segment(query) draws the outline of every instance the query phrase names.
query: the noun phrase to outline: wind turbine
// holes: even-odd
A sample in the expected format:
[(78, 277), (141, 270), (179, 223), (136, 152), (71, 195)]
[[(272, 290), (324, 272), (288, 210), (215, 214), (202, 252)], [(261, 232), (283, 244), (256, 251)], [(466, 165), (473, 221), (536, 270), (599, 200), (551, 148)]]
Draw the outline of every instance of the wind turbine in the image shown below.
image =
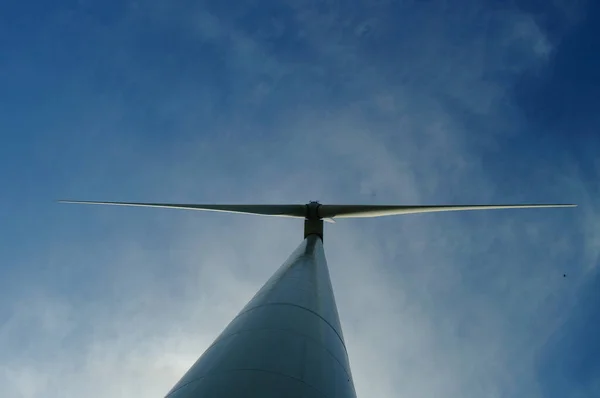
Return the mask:
[(356, 396), (347, 353), (323, 248), (323, 222), (341, 218), (362, 218), (431, 212), (523, 208), (575, 207), (571, 204), (470, 205), (422, 206), (374, 205), (326, 205), (313, 201), (307, 204), (275, 205), (227, 205), (73, 201), (59, 201), (70, 203), (186, 209), (297, 218), (304, 219), (304, 239), (297, 248), (231, 322), (166, 396), (166, 398), (239, 398), (243, 397), (282, 398), (351, 398)]

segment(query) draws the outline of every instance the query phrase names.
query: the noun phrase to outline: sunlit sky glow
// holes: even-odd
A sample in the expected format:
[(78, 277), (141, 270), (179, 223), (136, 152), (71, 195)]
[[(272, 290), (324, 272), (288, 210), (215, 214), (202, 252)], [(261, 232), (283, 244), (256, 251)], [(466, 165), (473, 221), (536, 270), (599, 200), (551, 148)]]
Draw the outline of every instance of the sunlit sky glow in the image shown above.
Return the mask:
[(61, 199), (220, 203), (304, 203), (314, 199), (329, 203), (428, 204), (539, 202), (578, 203), (579, 208), (428, 214), (368, 220), (341, 220), (325, 227), (325, 246), (358, 397), (452, 397), (595, 398), (600, 396), (600, 202), (600, 3), (580, 1), (278, 1), (78, 1), (2, 2), (0, 10), (0, 397), (32, 398), (164, 396), (202, 352), (302, 240), (302, 221), (177, 210), (78, 206), (54, 203)]

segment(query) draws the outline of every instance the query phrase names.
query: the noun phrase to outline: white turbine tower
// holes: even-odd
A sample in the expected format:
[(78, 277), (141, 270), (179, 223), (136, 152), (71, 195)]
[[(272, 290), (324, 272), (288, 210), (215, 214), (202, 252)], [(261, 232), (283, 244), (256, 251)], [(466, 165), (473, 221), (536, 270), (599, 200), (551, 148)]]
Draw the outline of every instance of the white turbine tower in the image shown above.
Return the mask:
[(170, 391), (166, 398), (235, 398), (250, 397), (273, 398), (351, 398), (356, 396), (347, 353), (323, 248), (323, 221), (333, 222), (335, 218), (358, 218), (429, 212), (525, 208), (576, 207), (570, 204), (474, 205), (421, 206), (373, 205), (322, 205), (316, 201), (303, 205), (214, 205), (113, 202), (60, 201), (64, 203), (75, 203), (186, 209), (299, 218), (304, 219), (304, 239), (288, 259), (273, 275)]

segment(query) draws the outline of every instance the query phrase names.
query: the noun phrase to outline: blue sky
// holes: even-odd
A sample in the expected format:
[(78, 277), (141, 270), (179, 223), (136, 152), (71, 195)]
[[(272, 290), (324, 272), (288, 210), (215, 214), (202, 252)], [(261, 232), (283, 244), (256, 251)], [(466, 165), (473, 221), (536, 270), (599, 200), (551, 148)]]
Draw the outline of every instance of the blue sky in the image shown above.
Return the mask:
[(5, 2), (0, 7), (0, 268), (0, 397), (163, 396), (302, 239), (298, 221), (150, 209), (81, 207), (55, 204), (58, 198), (191, 202), (287, 202), (396, 203), (575, 202), (579, 208), (423, 215), (371, 220), (349, 220), (326, 226), (326, 251), (359, 397), (597, 397), (600, 393), (600, 341), (593, 330), (600, 324), (600, 185), (600, 118), (596, 112), (600, 99), (599, 4), (583, 1), (505, 2), (445, 1), (285, 2), (150, 1), (107, 1)]

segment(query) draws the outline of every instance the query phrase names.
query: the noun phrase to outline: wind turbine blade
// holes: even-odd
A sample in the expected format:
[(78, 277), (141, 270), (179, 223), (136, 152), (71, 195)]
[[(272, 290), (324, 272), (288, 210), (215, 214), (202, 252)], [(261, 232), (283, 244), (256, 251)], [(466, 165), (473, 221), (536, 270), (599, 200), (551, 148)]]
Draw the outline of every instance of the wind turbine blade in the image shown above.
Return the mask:
[(64, 200), (59, 200), (60, 203), (90, 204), (99, 205), (129, 206), (142, 207), (165, 208), (196, 210), (257, 215), (282, 217), (305, 218), (306, 212), (306, 205), (263, 205), (223, 204), (219, 205), (211, 204), (179, 204), (157, 203), (116, 202), (86, 201)]
[(426, 206), (410, 206), (388, 205), (322, 205), (319, 209), (319, 216), (325, 218), (366, 218), (407, 214), (452, 211), (483, 210), (505, 209), (526, 208), (548, 208), (575, 207), (578, 205), (570, 204), (512, 204), (510, 205), (448, 205)]

